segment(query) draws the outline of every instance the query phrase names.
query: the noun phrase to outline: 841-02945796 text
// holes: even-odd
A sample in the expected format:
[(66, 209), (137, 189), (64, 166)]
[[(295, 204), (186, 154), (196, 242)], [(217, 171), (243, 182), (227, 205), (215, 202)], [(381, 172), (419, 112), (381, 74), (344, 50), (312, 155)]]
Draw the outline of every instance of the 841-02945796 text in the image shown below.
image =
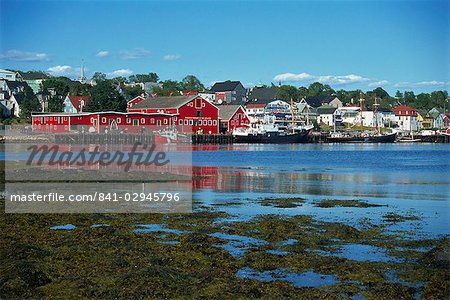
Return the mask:
[(57, 193), (39, 194), (34, 193), (26, 195), (22, 195), (16, 194), (10, 195), (10, 201), (13, 202), (117, 202), (121, 201), (132, 202), (176, 202), (180, 201), (180, 193), (162, 192), (145, 193), (129, 192), (122, 193), (114, 192), (96, 192), (91, 194), (77, 194), (65, 195)]

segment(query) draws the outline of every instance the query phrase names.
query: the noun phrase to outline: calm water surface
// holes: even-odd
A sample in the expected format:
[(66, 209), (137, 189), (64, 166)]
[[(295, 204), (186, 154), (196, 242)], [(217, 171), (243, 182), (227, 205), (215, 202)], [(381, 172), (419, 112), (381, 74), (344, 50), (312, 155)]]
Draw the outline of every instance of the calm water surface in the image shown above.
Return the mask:
[[(442, 144), (309, 144), (294, 144), (292, 145), (231, 145), (194, 147), (193, 156), (194, 174), (206, 176), (206, 178), (194, 183), (194, 196), (198, 203), (231, 213), (237, 220), (250, 219), (261, 214), (281, 214), (292, 215), (308, 213), (318, 217), (348, 222), (356, 226), (363, 217), (378, 223), (387, 210), (407, 214), (411, 213), (421, 217), (421, 222), (406, 222), (391, 226), (391, 231), (406, 230), (413, 230), (419, 237), (443, 235), (449, 233), (450, 197), (450, 145)], [(358, 199), (389, 206), (373, 209), (336, 207), (327, 209), (314, 207), (313, 203), (324, 199)], [(254, 200), (266, 197), (291, 197), (293, 196), (307, 198), (307, 204), (291, 209), (282, 209), (258, 205)], [(240, 200), (243, 205), (226, 205)]]

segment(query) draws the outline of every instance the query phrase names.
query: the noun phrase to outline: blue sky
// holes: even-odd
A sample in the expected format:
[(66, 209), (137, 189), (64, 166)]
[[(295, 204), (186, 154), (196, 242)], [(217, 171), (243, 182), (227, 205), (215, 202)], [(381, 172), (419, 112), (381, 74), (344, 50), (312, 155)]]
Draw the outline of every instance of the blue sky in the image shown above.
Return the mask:
[(43, 70), (55, 75), (62, 75), (75, 78), (84, 59), (88, 77), (98, 70), (111, 76), (155, 72), (163, 79), (181, 79), (188, 74), (194, 74), (207, 85), (223, 80), (239, 80), (246, 86), (271, 82), (306, 86), (315, 80), (329, 84), (334, 88), (370, 90), (380, 85), (392, 94), (396, 89), (426, 92), (450, 87), (449, 1), (220, 1), (23, 1), (0, 0), (1, 27), (0, 52), (0, 68), (11, 68), (25, 70)]

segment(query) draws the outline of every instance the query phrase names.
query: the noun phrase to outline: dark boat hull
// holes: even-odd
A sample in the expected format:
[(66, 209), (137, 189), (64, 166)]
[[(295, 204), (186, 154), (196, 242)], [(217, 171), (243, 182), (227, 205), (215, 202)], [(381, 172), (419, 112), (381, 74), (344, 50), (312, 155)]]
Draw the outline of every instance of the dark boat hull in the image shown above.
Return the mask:
[(286, 134), (284, 135), (271, 133), (269, 134), (262, 134), (256, 135), (240, 136), (238, 135), (234, 136), (234, 143), (251, 143), (274, 144), (280, 144), (301, 143), (305, 143), (308, 141), (308, 137), (309, 131), (303, 131), (301, 132), (297, 132), (293, 134)]
[(351, 137), (330, 137), (326, 140), (331, 143), (394, 143), (396, 139), (397, 133), (393, 133), (391, 134), (376, 136), (371, 136), (363, 137), (359, 136)]

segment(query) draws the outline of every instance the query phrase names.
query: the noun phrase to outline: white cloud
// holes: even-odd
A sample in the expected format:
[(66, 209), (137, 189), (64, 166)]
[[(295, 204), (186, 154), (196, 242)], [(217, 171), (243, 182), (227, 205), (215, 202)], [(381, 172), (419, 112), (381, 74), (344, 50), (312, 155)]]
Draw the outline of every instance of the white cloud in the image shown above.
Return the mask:
[(104, 58), (108, 56), (109, 56), (109, 52), (107, 51), (99, 51), (96, 55), (97, 57)]
[(284, 73), (275, 76), (273, 80), (276, 81), (301, 82), (311, 82), (315, 81), (320, 82), (324, 84), (328, 84), (341, 85), (361, 82), (368, 81), (369, 79), (361, 76), (352, 74), (346, 75), (321, 75), (319, 76), (306, 73), (301, 73), (297, 74), (291, 73)]
[(168, 61), (172, 61), (177, 60), (181, 58), (181, 55), (175, 54), (169, 54), (164, 56), (163, 55), (163, 60)]
[(129, 69), (118, 69), (120, 70), (116, 70), (107, 74), (109, 78), (120, 77), (126, 77), (131, 75), (132, 73), (133, 75), (133, 71)]
[(46, 61), (50, 60), (49, 55), (45, 53), (29, 52), (22, 51), (18, 50), (9, 50), (5, 52), (0, 54), (0, 59), (16, 61), (24, 61), (33, 62), (42, 61)]
[(389, 84), (389, 81), (385, 80), (381, 80), (381, 81), (372, 82), (367, 85), (370, 87), (381, 87), (385, 85)]
[(74, 74), (75, 70), (70, 66), (66, 65), (58, 65), (48, 68), (47, 70), (51, 75), (56, 76), (69, 75)]
[(405, 88), (418, 88), (437, 87), (443, 87), (450, 86), (450, 82), (440, 81), (422, 81), (420, 82), (400, 82), (395, 84), (394, 87)]
[(276, 75), (273, 80), (276, 81), (306, 81), (314, 78), (314, 76), (307, 73), (293, 74), (295, 73), (284, 73), (282, 74)]
[(143, 48), (134, 48), (136, 49), (128, 50), (123, 50), (119, 52), (119, 58), (127, 60), (131, 59), (135, 59), (142, 58), (150, 56), (151, 52)]

